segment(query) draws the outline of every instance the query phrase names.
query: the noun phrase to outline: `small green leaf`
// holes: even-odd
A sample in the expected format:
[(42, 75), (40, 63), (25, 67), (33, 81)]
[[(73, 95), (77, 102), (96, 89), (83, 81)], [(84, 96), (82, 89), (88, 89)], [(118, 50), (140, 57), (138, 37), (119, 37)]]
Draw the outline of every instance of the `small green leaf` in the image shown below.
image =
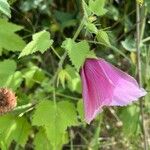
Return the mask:
[(144, 0), (136, 0), (138, 4), (142, 6), (144, 2)]
[(65, 101), (58, 102), (56, 105), (51, 101), (42, 101), (37, 107), (35, 112), (33, 116), (33, 120), (32, 121), (33, 125), (39, 126), (43, 126), (45, 128), (47, 136), (51, 143), (54, 149), (56, 150), (63, 141), (64, 139), (65, 131), (67, 128), (68, 127), (73, 126), (78, 124), (76, 112), (74, 105), (72, 103)]
[(121, 43), (123, 47), (127, 50), (131, 52), (135, 52), (136, 50), (136, 44), (134, 40), (133, 41), (132, 37), (128, 36), (130, 37), (128, 37), (123, 41)]
[(76, 43), (71, 39), (67, 39), (63, 42), (62, 46), (67, 52), (70, 59), (72, 63), (75, 67), (77, 70), (78, 72), (80, 68), (83, 64), (85, 60), (90, 52), (89, 46), (87, 42), (84, 40), (80, 42)]
[(38, 51), (42, 53), (43, 53), (52, 45), (53, 41), (53, 40), (50, 39), (50, 33), (44, 30), (42, 31), (41, 31), (37, 33), (34, 34), (32, 38), (33, 40), (31, 42), (26, 45), (26, 46), (22, 51), (19, 56), (19, 58), (30, 54), (34, 53)]
[(4, 14), (9, 17), (11, 17), (11, 13), (9, 4), (8, 4), (7, 0), (0, 0), (0, 12)]
[(105, 0), (89, 0), (89, 8), (95, 15), (100, 16), (104, 15), (107, 11), (104, 7), (105, 5)]
[(89, 22), (88, 21), (85, 25), (87, 30), (92, 33), (98, 34), (97, 33), (98, 29), (97, 28), (93, 23)]
[(1, 48), (11, 51), (19, 51), (24, 48), (25, 44), (25, 43), (20, 36), (19, 36), (15, 33), (14, 32), (21, 30), (23, 27), (16, 25), (12, 23), (8, 22), (4, 19), (0, 19), (0, 37), (3, 37), (1, 38), (0, 39), (0, 48)]
[(8, 79), (9, 81), (9, 77), (10, 78), (13, 73), (14, 75), (14, 73), (16, 69), (16, 62), (13, 60), (11, 60), (7, 59), (9, 60), (0, 61), (0, 87), (6, 86), (5, 85), (7, 81)]
[(65, 81), (72, 79), (71, 78), (67, 71), (63, 69), (58, 73), (57, 83), (57, 87), (59, 85), (59, 81), (64, 89), (65, 87)]
[(111, 45), (109, 40), (109, 36), (108, 36), (107, 32), (103, 31), (104, 30), (99, 30), (96, 36), (98, 41), (106, 46), (110, 47)]

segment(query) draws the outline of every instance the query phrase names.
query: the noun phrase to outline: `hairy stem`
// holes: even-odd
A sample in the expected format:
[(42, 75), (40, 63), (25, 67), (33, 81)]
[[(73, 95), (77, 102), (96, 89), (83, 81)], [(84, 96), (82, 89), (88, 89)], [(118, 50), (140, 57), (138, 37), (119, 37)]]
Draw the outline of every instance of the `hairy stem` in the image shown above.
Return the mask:
[[(142, 39), (141, 38), (140, 22), (140, 8), (138, 3), (136, 3), (136, 24), (137, 22), (136, 27), (136, 42), (137, 58), (137, 69), (138, 81), (141, 88), (142, 86), (142, 78), (141, 63), (141, 59), (140, 44)], [(147, 138), (146, 133), (144, 118), (143, 102), (141, 99), (140, 104), (140, 111), (142, 124), (141, 125), (143, 135), (144, 139), (144, 150), (148, 150)]]

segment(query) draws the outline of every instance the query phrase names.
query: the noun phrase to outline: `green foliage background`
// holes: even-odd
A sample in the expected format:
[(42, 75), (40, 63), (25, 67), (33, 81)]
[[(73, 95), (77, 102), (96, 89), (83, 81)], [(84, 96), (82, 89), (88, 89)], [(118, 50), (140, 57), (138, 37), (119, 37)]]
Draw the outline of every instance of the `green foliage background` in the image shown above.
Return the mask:
[(85, 124), (84, 117), (83, 106), (81, 93), (82, 89), (79, 71), (87, 57), (101, 57), (135, 77), (137, 76), (136, 35), (136, 2), (140, 7), (140, 26), (141, 30), (140, 35), (140, 44), (142, 67), (142, 74), (143, 86), (148, 92), (147, 96), (142, 100), (144, 103), (144, 115), (147, 140), (150, 139), (150, 120), (148, 116), (150, 115), (150, 16), (150, 0), (144, 0), (131, 1), (127, 0), (34, 0), (0, 0), (0, 87), (6, 87), (11, 89), (16, 93), (18, 106), (11, 112), (0, 116), (0, 149), (3, 150), (63, 150), (123, 150), (141, 150), (144, 146), (143, 140), (144, 140), (141, 127), (141, 119), (139, 102), (123, 108), (107, 108), (89, 125)]

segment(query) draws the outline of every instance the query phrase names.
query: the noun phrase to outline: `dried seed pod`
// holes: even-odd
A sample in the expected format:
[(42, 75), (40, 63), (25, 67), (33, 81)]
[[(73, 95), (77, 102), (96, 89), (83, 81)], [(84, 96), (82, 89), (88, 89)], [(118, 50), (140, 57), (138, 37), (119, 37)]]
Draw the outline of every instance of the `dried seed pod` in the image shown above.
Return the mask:
[(0, 88), (0, 114), (3, 114), (12, 110), (17, 104), (16, 97), (15, 96), (15, 92), (14, 94), (11, 90), (4, 88)]

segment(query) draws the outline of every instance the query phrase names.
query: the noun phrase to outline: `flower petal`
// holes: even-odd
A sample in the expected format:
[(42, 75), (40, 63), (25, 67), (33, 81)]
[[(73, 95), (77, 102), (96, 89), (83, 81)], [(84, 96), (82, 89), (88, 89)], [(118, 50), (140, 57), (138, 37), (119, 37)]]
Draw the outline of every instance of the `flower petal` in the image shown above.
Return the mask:
[(83, 95), (84, 102), (85, 116), (86, 122), (89, 123), (93, 120), (100, 111), (102, 111), (102, 106), (110, 105), (113, 94), (114, 86), (107, 76), (106, 75), (103, 69), (100, 65), (98, 61), (95, 59), (87, 59), (81, 71), (81, 76), (83, 88), (82, 87), (83, 93), (82, 91)]
[(108, 77), (113, 83), (115, 86), (115, 88), (113, 92), (113, 96), (112, 101), (110, 105), (113, 106), (113, 105), (122, 106), (126, 105), (132, 102), (145, 95), (146, 95), (146, 91), (142, 88), (140, 88), (136, 80), (132, 77), (126, 73), (113, 66), (102, 59), (101, 60), (100, 58), (99, 63), (104, 70)]

